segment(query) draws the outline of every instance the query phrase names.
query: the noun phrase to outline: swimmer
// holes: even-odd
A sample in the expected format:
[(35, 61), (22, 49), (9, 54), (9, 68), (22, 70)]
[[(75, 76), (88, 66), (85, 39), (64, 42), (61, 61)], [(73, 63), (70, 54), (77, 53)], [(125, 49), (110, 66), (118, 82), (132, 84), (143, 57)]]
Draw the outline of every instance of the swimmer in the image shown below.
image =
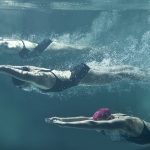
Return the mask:
[(124, 79), (128, 79), (132, 80), (139, 81), (143, 79), (147, 76), (146, 72), (136, 67), (128, 66), (124, 66), (104, 67), (100, 67), (98, 71), (94, 69), (88, 65), (83, 63), (81, 64), (76, 66), (69, 70), (62, 71), (43, 68), (32, 66), (20, 66), (4, 65), (0, 65), (0, 71), (1, 73), (5, 73), (11, 76), (13, 81), (14, 85), (22, 89), (37, 89), (41, 91), (42, 93), (57, 92), (79, 85), (86, 85), (90, 86), (95, 85), (100, 85), (107, 84), (111, 83), (115, 81), (119, 81)]
[(53, 41), (50, 39), (45, 39), (39, 43), (38, 44), (30, 41), (25, 40), (9, 39), (2, 39), (4, 38), (0, 39), (0, 53), (15, 54), (19, 54), (20, 57), (24, 59), (28, 58), (32, 58), (38, 56), (44, 52), (66, 52), (71, 51), (78, 52), (78, 49), (80, 52), (85, 50), (89, 50), (88, 48), (80, 46), (75, 46), (67, 44), (61, 43), (62, 42)]
[(111, 136), (112, 140), (117, 141), (123, 140), (134, 143), (142, 145), (146, 144), (150, 144), (150, 123), (143, 120), (137, 117), (130, 116), (123, 114), (119, 113), (113, 114), (111, 112), (108, 108), (102, 108), (97, 111), (96, 111), (92, 117), (85, 117), (81, 116), (77, 117), (68, 117), (64, 118), (56, 117), (47, 118), (45, 119), (46, 123), (55, 124), (61, 127), (66, 127), (84, 129), (95, 130), (105, 135)]

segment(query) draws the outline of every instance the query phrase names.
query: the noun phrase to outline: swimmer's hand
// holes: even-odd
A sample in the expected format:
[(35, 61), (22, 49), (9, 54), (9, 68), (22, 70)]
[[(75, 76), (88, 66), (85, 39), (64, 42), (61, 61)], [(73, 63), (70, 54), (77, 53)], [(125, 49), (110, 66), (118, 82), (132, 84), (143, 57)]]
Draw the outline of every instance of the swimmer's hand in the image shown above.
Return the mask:
[(52, 117), (50, 118), (45, 118), (45, 122), (47, 123), (54, 124), (63, 124), (64, 123), (61, 118), (57, 117)]

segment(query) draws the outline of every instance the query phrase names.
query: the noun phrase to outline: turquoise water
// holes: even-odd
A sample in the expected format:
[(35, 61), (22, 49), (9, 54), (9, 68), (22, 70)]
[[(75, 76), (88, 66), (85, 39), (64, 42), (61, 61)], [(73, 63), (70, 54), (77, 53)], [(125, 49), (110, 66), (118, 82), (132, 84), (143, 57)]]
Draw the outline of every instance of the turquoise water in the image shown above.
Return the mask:
[[(75, 47), (80, 45), (83, 46), (91, 47), (91, 52), (81, 52), (77, 54), (73, 52), (63, 53), (53, 53), (29, 60), (22, 60), (14, 55), (0, 54), (0, 64), (6, 64), (23, 65), (27, 64), (59, 69), (66, 69), (82, 62), (90, 63), (94, 67), (98, 68), (99, 65), (107, 66), (112, 65), (131, 65), (147, 69), (150, 65), (150, 5), (149, 1), (127, 1), (111, 0), (106, 1), (92, 0), (87, 1), (83, 0), (58, 1), (38, 0), (13, 0), (4, 0), (0, 2), (0, 37), (5, 38), (11, 38), (24, 39), (36, 42), (48, 37), (54, 40), (73, 45)], [(50, 116), (75, 116), (82, 115), (89, 116), (100, 107), (110, 107), (113, 112), (120, 112), (138, 116), (150, 122), (150, 112), (149, 108), (150, 102), (150, 83), (132, 83), (125, 81), (98, 87), (75, 87), (60, 93), (53, 93), (48, 96), (33, 92), (26, 92), (16, 88), (11, 84), (9, 76), (0, 75), (0, 116), (1, 120), (0, 127), (0, 149), (5, 150), (36, 150), (40, 149), (49, 150), (79, 150), (84, 149), (89, 150), (93, 149), (96, 150), (103, 149), (108, 150), (112, 149), (133, 150), (148, 150), (150, 147), (140, 147), (136, 145), (124, 142), (112, 142), (109, 138), (99, 134), (98, 132), (65, 128), (49, 125), (44, 122), (44, 118)]]

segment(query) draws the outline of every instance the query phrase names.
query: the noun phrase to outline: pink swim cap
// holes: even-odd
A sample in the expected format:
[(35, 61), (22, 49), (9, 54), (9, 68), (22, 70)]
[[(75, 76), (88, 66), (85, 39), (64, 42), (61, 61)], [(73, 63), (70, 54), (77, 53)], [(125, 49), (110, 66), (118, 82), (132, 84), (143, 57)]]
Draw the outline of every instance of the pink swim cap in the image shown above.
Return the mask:
[(100, 109), (94, 113), (93, 118), (93, 120), (99, 120), (106, 119), (111, 116), (111, 113), (109, 109), (107, 108), (102, 108)]

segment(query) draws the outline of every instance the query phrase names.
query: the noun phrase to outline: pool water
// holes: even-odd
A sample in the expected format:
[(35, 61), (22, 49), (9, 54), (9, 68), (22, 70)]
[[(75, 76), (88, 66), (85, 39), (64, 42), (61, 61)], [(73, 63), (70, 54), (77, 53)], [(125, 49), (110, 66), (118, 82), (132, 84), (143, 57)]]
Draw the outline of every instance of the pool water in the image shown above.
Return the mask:
[[(22, 60), (16, 55), (0, 54), (0, 64), (27, 65), (32, 65), (55, 69), (68, 69), (73, 66), (83, 62), (88, 63), (94, 67), (116, 65), (131, 65), (145, 69), (150, 68), (150, 4), (148, 0), (139, 1), (117, 0), (108, 0), (106, 1), (98, 0), (26, 0), (0, 0), (0, 38), (24, 39), (35, 42), (39, 42), (45, 38), (49, 38), (62, 43), (71, 45), (75, 48), (81, 46), (86, 47), (90, 47), (90, 51), (82, 51), (78, 53), (71, 51), (59, 53), (52, 53), (48, 55), (43, 55), (34, 59)], [(5, 150), (43, 150), (79, 150), (83, 149), (90, 150), (96, 150), (103, 149), (108, 150), (112, 149), (133, 150), (148, 150), (149, 146), (143, 147), (125, 142), (115, 142), (95, 131), (82, 130), (67, 128), (61, 128), (57, 126), (47, 124), (43, 121), (45, 117), (58, 116), (66, 117), (83, 115), (88, 116), (92, 115), (99, 107), (109, 107), (114, 113), (119, 112), (137, 116), (149, 121), (150, 119), (150, 83), (131, 83), (127, 81), (118, 82), (103, 86), (89, 87), (75, 87), (60, 93), (52, 93), (48, 95), (44, 95), (39, 93), (22, 91), (12, 85), (10, 77), (0, 74), (0, 116), (1, 120), (0, 127), (0, 149)]]

